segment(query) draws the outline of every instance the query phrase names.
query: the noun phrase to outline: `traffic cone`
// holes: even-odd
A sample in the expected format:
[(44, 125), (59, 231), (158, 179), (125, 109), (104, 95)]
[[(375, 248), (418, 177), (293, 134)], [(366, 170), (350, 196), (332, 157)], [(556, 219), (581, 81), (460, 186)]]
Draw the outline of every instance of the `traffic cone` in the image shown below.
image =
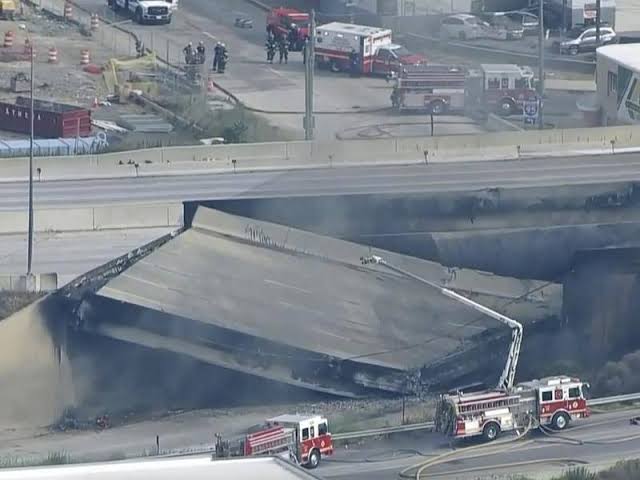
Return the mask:
[(215, 88), (214, 85), (213, 80), (210, 79), (208, 80), (207, 91), (210, 93), (214, 92)]
[(94, 109), (98, 107), (99, 106), (98, 99), (97, 97), (94, 97), (93, 104), (92, 103), (92, 108), (94, 108)]

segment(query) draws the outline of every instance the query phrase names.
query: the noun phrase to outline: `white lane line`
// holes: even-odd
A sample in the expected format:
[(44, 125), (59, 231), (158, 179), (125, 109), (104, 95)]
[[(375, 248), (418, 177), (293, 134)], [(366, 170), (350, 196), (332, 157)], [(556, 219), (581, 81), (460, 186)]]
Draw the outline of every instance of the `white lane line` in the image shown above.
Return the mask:
[(283, 73), (276, 70), (272, 68), (268, 68), (269, 71), (282, 78), (286, 77), (285, 76)]
[(264, 282), (270, 284), (285, 288), (286, 288), (298, 291), (304, 293), (308, 294), (312, 294), (312, 292), (298, 287), (286, 284), (273, 280), (268, 279), (264, 279)]
[(208, 32), (204, 31), (203, 30), (202, 34), (209, 38), (213, 40), (217, 40), (217, 38), (212, 34)]

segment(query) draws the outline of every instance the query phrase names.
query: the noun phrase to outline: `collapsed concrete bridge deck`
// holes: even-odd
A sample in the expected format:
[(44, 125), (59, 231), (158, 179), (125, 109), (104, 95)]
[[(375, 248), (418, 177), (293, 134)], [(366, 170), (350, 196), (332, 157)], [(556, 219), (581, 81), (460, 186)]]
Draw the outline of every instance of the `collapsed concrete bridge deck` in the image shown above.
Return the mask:
[[(360, 265), (360, 257), (371, 252), (368, 247), (270, 223), (239, 217), (202, 207), (197, 212), (190, 227), (137, 260), (84, 296), (78, 311), (79, 324), (84, 331), (143, 346), (188, 356), (214, 365), (300, 387), (343, 396), (361, 396), (371, 389), (396, 392), (413, 389), (424, 368), (478, 347), (509, 332), (495, 322), (411, 280), (376, 267)], [(561, 294), (559, 285), (496, 276), (477, 271), (448, 269), (439, 264), (394, 253), (375, 250), (387, 260), (428, 279), (461, 291), (524, 321), (525, 325), (559, 313)], [(465, 372), (481, 365), (468, 365)]]

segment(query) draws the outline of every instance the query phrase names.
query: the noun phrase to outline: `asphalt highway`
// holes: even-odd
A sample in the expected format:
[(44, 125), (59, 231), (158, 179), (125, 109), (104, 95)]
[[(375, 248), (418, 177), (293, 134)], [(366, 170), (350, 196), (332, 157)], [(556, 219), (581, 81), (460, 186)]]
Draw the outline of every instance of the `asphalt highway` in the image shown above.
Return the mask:
[[(557, 473), (564, 468), (579, 465), (603, 466), (611, 464), (620, 459), (640, 457), (640, 427), (629, 424), (629, 418), (638, 414), (638, 410), (615, 412), (596, 416), (581, 422), (576, 422), (564, 432), (550, 437), (537, 432), (523, 439), (497, 447), (489, 444), (466, 453), (463, 448), (474, 447), (479, 443), (473, 442), (458, 444), (459, 454), (447, 462), (428, 469), (421, 478), (475, 479), (481, 476), (500, 474), (531, 474), (532, 478), (540, 478), (541, 473)], [(363, 441), (361, 446), (339, 449), (333, 457), (324, 459), (322, 466), (315, 472), (326, 479), (395, 480), (402, 469), (425, 461), (450, 450), (444, 438), (435, 432), (410, 435), (403, 435), (380, 443)]]
[[(399, 167), (364, 167), (228, 174), (211, 174), (45, 182), (35, 184), (34, 195), (35, 208), (64, 207), (121, 203), (174, 201), (237, 198), (372, 193), (399, 193), (403, 194), (421, 192), (470, 191), (491, 188), (542, 187), (640, 181), (640, 158), (635, 154), (620, 154), (613, 156), (606, 155), (505, 161), (437, 164)], [(27, 182), (0, 184), (0, 210), (12, 210), (26, 208)]]

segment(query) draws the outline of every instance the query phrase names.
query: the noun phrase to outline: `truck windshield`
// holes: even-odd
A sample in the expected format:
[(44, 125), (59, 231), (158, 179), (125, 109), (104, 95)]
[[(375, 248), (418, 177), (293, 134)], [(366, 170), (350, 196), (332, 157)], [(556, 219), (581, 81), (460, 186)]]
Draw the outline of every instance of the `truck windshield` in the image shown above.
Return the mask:
[(395, 45), (389, 48), (396, 56), (400, 57), (407, 56), (411, 55), (411, 53), (406, 47), (399, 45)]

